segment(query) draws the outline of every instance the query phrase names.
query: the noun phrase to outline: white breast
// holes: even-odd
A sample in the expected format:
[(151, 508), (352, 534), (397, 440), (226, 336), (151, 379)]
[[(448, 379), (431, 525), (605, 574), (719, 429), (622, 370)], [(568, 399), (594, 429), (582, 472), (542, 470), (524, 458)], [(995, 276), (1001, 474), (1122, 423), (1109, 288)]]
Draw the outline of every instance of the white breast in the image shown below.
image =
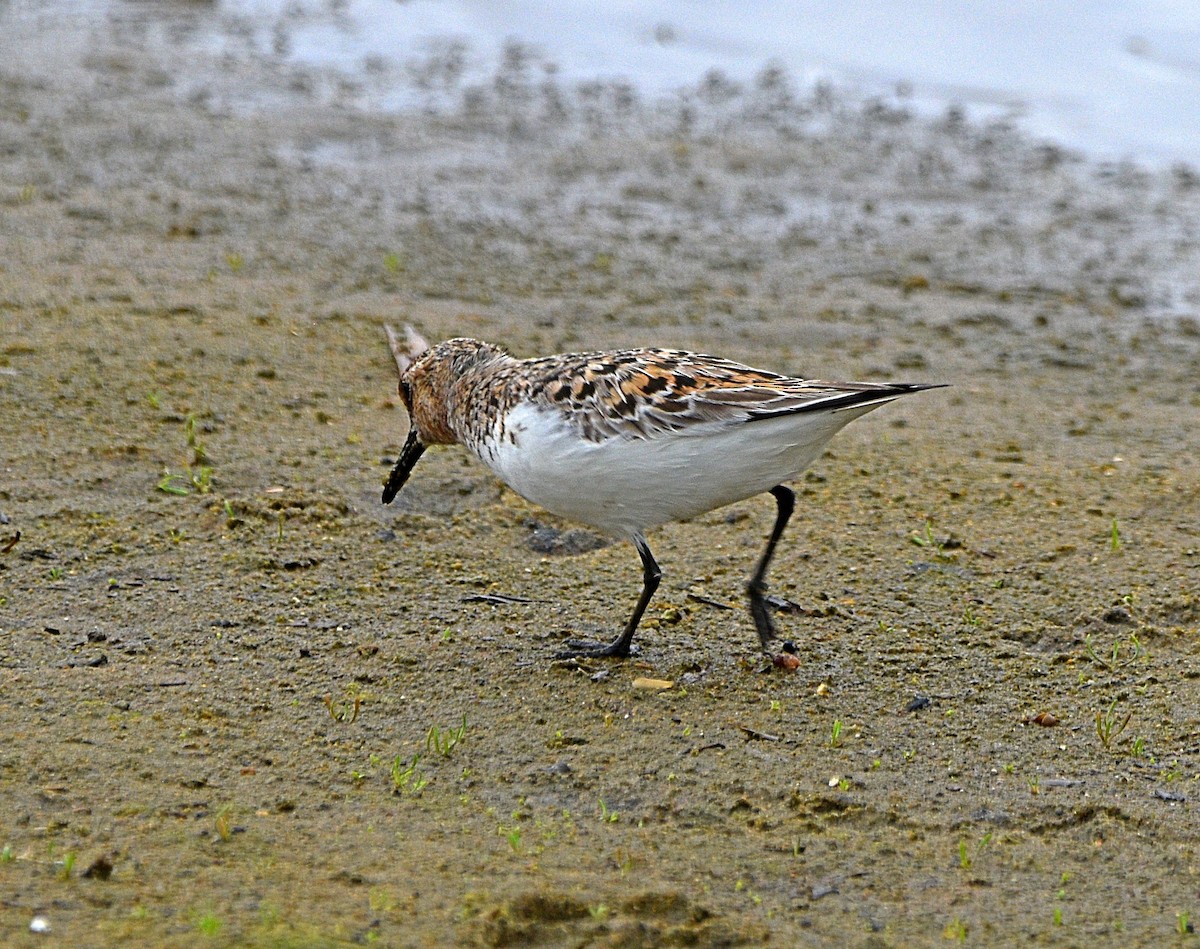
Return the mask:
[(524, 403), (512, 409), (504, 423), (511, 437), (491, 445), (492, 457), (481, 458), (516, 492), (553, 513), (615, 535), (627, 537), (672, 520), (685, 519), (755, 495), (797, 476), (818, 456), (829, 439), (848, 422), (874, 408), (874, 404), (833, 413), (809, 412), (738, 424), (706, 423), (647, 439), (610, 438), (589, 443), (555, 411)]

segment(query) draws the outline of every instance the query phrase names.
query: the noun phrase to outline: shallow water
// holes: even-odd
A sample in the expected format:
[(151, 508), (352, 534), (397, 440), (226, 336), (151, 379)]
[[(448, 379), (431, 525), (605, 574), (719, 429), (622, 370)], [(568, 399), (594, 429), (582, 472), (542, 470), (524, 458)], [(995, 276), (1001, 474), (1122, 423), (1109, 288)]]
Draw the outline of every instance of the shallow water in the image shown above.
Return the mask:
[[(31, 0), (19, 0), (0, 13), (9, 20), (59, 16), (64, 9), (78, 11), (82, 21), (150, 25), (185, 40), (189, 50), (226, 57), (267, 56), (286, 64), (335, 69), (364, 90), (374, 108), (409, 108), (443, 101), (446, 83), (486, 81), (515, 41), (541, 68), (569, 86), (594, 81), (625, 83), (643, 97), (669, 97), (715, 70), (737, 83), (748, 83), (769, 64), (781, 68), (806, 89), (823, 82), (937, 116), (953, 105), (976, 121), (1006, 118), (1034, 137), (1098, 160), (1129, 160), (1158, 167), (1199, 162), (1200, 120), (1200, 13), (1188, 4), (1053, 0), (1011, 8), (980, 4), (951, 7), (927, 0), (873, 6), (774, 0), (709, 3), (689, 8), (653, 0), (620, 4), (522, 2), (499, 5), (465, 0), (355, 0), (348, 2), (277, 0), (202, 2), (99, 0), (55, 5), (53, 14)], [(413, 82), (378, 87), (379, 73), (405, 73)], [(456, 62), (451, 72), (431, 64), (444, 62), (448, 51)]]

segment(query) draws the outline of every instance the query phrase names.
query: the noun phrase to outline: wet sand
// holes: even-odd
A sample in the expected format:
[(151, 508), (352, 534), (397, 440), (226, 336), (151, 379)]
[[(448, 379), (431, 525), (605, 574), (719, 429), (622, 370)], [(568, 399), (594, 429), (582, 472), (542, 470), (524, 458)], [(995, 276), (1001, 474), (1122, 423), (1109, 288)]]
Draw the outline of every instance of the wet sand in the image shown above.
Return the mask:
[[(171, 37), (191, 15), (182, 6), (162, 28), (131, 25), (57, 44), (43, 30), (0, 74), (0, 820), (0, 941), (7, 945), (627, 945), (1185, 944), (1197, 897), (1200, 676), (1194, 660), (1200, 616), (1200, 300), (1200, 188), (1193, 172), (1096, 166), (1001, 127), (923, 118), (768, 73), (745, 89), (712, 79), (670, 103), (647, 102), (623, 87), (565, 88), (515, 53), (486, 86), (436, 89), (437, 108), (397, 116), (361, 107), (369, 90), (256, 55), (174, 69)], [(430, 452), (392, 508), (378, 494), (407, 429), (381, 327), (408, 322), (431, 338), (474, 334), (524, 355), (638, 344), (700, 349), (787, 373), (951, 383), (855, 421), (796, 485), (800, 505), (771, 572), (782, 632), (799, 646), (799, 670), (776, 670), (760, 655), (741, 592), (774, 515), (767, 496), (657, 531), (651, 540), (665, 575), (629, 662), (554, 662), (565, 637), (610, 637), (633, 605), (641, 575), (633, 548), (591, 538), (525, 503), (459, 450)]]

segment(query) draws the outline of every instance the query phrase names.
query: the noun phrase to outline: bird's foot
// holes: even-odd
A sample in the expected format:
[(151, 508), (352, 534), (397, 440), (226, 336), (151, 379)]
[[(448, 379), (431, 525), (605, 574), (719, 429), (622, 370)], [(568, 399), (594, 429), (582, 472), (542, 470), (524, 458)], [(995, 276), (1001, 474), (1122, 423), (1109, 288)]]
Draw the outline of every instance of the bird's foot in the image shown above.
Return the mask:
[(567, 648), (556, 653), (554, 657), (557, 660), (564, 660), (586, 658), (626, 658), (639, 651), (636, 647), (632, 647), (627, 643), (622, 643), (619, 639), (613, 642), (605, 644), (587, 640), (568, 640), (565, 644)]

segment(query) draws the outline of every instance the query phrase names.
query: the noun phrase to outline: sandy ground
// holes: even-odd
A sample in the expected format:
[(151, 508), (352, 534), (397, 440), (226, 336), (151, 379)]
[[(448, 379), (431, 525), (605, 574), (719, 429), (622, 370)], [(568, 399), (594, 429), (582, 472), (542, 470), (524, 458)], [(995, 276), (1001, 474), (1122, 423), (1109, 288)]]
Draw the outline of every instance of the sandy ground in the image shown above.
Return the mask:
[[(515, 48), (488, 84), (463, 89), (436, 56), (401, 76), (381, 66), (359, 84), (263, 56), (177, 60), (206, 5), (151, 6), (142, 18), (100, 29), (33, 24), (0, 69), (0, 943), (13, 946), (654, 945), (1187, 945), (1200, 910), (1200, 668), (1200, 451), (1200, 188), (1193, 171), (1094, 166), (999, 127), (915, 119), (896, 105), (798, 89), (774, 73), (743, 89), (713, 78), (673, 101), (654, 104), (619, 86), (568, 89)], [(611, 636), (630, 610), (641, 578), (634, 550), (581, 533), (526, 504), (458, 450), (430, 452), (393, 508), (378, 493), (407, 429), (381, 327), (411, 322), (432, 338), (476, 334), (523, 354), (649, 344), (699, 349), (796, 374), (952, 383), (856, 421), (796, 486), (801, 504), (772, 571), (783, 633), (799, 645), (799, 670), (774, 670), (761, 656), (740, 595), (774, 513), (766, 496), (657, 532), (651, 539), (666, 576), (629, 662), (555, 663), (563, 638)], [(429, 108), (400, 116), (369, 107), (372, 97), (401, 82), (424, 84)]]

